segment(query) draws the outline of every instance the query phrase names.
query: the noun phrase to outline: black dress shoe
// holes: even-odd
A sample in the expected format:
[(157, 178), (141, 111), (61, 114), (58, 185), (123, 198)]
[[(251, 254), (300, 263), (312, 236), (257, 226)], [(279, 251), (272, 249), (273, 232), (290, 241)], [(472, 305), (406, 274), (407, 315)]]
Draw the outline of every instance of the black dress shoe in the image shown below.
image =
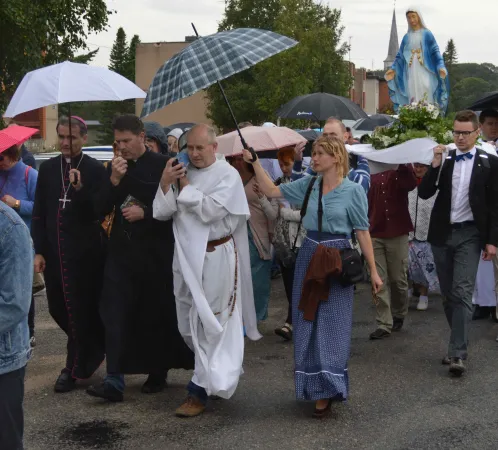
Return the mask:
[(166, 381), (166, 377), (162, 376), (153, 375), (149, 375), (148, 378), (142, 387), (140, 392), (147, 394), (151, 394), (160, 392), (164, 390), (167, 384)]
[(73, 378), (69, 372), (62, 372), (59, 376), (54, 386), (54, 391), (57, 393), (64, 393), (72, 391), (76, 388), (76, 379)]
[(404, 323), (404, 319), (402, 318), (393, 318), (393, 322), (392, 331), (400, 331), (402, 328)]
[(482, 307), (478, 305), (474, 305), (474, 309), (473, 313), (472, 320), (483, 320), (489, 318), (490, 318), (493, 308), (491, 307)]
[(466, 369), (461, 358), (451, 358), (451, 364), (450, 362), (449, 372), (455, 376), (459, 377), (460, 376), (464, 373)]
[(109, 383), (102, 383), (95, 386), (91, 386), (86, 390), (87, 394), (91, 396), (101, 398), (113, 402), (123, 402), (123, 393), (117, 389)]
[(385, 330), (378, 328), (380, 329), (376, 329), (373, 333), (370, 334), (370, 340), (378, 340), (390, 337), (391, 333)]
[(447, 355), (443, 357), (442, 362), (443, 365), (450, 365), (451, 363), (451, 358)]

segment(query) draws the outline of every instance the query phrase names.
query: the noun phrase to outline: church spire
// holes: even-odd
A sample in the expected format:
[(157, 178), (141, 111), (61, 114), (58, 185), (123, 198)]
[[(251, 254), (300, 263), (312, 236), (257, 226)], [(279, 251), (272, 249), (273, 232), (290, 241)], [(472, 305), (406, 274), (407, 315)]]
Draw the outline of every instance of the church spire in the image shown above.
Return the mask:
[(396, 13), (395, 8), (393, 12), (391, 30), (389, 43), (388, 54), (386, 59), (384, 62), (384, 69), (388, 71), (391, 67), (399, 50), (399, 43), (397, 30)]

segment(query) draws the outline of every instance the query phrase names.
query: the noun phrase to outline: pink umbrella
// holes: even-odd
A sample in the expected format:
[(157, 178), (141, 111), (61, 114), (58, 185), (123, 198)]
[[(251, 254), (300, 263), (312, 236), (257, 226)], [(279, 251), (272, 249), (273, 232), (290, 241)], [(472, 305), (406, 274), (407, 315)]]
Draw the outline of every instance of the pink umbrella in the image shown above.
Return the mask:
[(11, 126), (5, 129), (0, 130), (0, 153), (1, 153), (14, 145), (18, 145), (23, 143), (36, 133), (38, 132), (38, 129), (21, 126)]
[[(306, 142), (308, 141), (295, 131), (286, 127), (266, 127), (250, 126), (240, 130), (248, 145), (258, 152), (263, 151), (277, 150), (286, 147)], [(226, 156), (234, 156), (242, 154), (243, 146), (237, 130), (224, 135), (217, 138), (218, 146), (217, 152)]]

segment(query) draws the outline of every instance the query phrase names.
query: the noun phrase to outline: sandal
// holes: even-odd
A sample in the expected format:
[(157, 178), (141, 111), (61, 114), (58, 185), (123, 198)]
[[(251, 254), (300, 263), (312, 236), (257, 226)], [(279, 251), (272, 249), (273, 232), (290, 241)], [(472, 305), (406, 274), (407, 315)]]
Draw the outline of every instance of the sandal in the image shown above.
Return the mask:
[(312, 416), (314, 418), (322, 419), (323, 418), (328, 415), (331, 411), (331, 407), (333, 402), (333, 399), (329, 399), (326, 407), (322, 409), (315, 408), (315, 410)]
[(287, 341), (292, 341), (293, 331), (292, 325), (285, 323), (285, 325), (280, 328), (276, 328), (274, 333), (281, 337)]

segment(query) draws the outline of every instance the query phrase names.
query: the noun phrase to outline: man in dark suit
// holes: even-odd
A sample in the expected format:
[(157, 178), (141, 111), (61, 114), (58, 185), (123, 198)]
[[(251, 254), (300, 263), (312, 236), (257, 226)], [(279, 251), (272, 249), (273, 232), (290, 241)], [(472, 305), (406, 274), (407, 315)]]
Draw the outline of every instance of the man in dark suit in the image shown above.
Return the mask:
[[(496, 254), (498, 242), (498, 158), (476, 147), (476, 142), (480, 133), (478, 118), (473, 111), (462, 111), (456, 114), (453, 130), (454, 139), (457, 149), (450, 151), (443, 164), (443, 155), (446, 150), (444, 145), (435, 148), (432, 164), (419, 187), (419, 196), (423, 199), (428, 199), (439, 190), (431, 216), (428, 239), (431, 244), (444, 301), (444, 309), (451, 331), (447, 356), (443, 360), (443, 364), (449, 364), (449, 372), (460, 377), (465, 371), (464, 361), (467, 356), (468, 331), (472, 316), (472, 298), (479, 261), (482, 249), (484, 260), (491, 260)], [(438, 176), (441, 164), (443, 165), (439, 181)]]

